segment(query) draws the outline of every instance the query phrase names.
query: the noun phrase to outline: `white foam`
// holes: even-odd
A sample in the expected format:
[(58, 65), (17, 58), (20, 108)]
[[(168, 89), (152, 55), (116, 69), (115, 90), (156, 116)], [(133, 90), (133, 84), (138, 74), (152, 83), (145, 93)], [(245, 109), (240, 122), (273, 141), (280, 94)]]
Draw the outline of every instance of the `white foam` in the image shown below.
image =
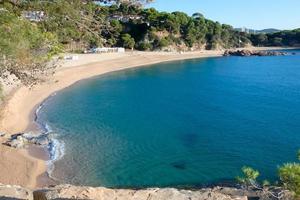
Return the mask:
[[(55, 167), (54, 163), (59, 160), (63, 158), (65, 150), (65, 146), (64, 142), (60, 141), (57, 138), (56, 140), (56, 135), (48, 123), (44, 123), (38, 120), (38, 115), (45, 103), (45, 101), (36, 109), (35, 116), (35, 121), (39, 126), (42, 131), (42, 135), (43, 134), (52, 136), (48, 138), (50, 138), (50, 142), (47, 148), (49, 152), (50, 158), (51, 159), (46, 162), (47, 166), (47, 172), (49, 176), (50, 177), (54, 179), (56, 178), (52, 177), (52, 173)], [(56, 93), (52, 93), (51, 97), (56, 95)]]
[(65, 144), (62, 142), (54, 138), (52, 138), (50, 143), (48, 147), (49, 152), (50, 156), (50, 160), (48, 161), (47, 162), (47, 171), (50, 177), (53, 178), (52, 175), (53, 170), (54, 172), (55, 167), (54, 163), (59, 160), (63, 158), (65, 150)]

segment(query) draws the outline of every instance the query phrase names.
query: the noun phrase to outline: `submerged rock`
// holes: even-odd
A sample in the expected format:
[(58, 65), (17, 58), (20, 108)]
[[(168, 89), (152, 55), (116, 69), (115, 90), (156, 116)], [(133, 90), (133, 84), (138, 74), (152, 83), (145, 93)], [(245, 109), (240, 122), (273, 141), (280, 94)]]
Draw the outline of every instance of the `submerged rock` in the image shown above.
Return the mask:
[(288, 55), (288, 54), (284, 52), (274, 51), (259, 51), (243, 50), (226, 50), (223, 55), (224, 56), (243, 56), (241, 57), (250, 56), (279, 56)]

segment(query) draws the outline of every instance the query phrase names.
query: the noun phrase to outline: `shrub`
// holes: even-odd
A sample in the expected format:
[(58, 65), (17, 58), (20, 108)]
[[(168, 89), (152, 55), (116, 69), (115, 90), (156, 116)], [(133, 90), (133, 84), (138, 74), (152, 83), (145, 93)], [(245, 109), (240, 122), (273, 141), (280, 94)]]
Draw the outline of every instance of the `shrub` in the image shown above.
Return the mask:
[[(300, 163), (289, 163), (285, 164), (281, 167), (280, 167), (278, 171), (280, 180), (285, 188), (295, 193), (297, 195), (295, 196), (300, 196)], [(297, 154), (297, 157), (299, 161), (300, 159), (300, 149)]]
[(285, 188), (293, 192), (298, 196), (300, 195), (300, 164), (296, 163), (288, 163), (279, 168), (279, 176), (282, 183)]
[(134, 47), (135, 43), (134, 37), (133, 39), (130, 34), (123, 34), (121, 38), (122, 39), (123, 47), (125, 48), (132, 49)]
[(254, 183), (252, 182), (256, 182), (256, 180), (260, 174), (257, 170), (254, 170), (254, 169), (250, 167), (244, 166), (242, 169), (242, 173), (243, 173), (242, 177), (237, 177), (238, 182), (239, 182), (246, 185), (247, 186), (248, 186), (252, 184)]
[(136, 48), (139, 50), (144, 51), (151, 50), (152, 49), (152, 45), (148, 42), (142, 42), (138, 44)]
[(159, 41), (158, 46), (161, 48), (165, 47), (169, 45), (169, 41), (165, 38), (163, 38)]

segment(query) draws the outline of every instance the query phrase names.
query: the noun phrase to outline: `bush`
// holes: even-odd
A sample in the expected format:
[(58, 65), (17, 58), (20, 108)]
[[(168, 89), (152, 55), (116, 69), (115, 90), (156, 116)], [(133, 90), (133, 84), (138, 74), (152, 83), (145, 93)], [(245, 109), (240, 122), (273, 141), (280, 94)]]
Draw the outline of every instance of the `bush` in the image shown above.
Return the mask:
[(124, 48), (133, 49), (134, 45), (135, 47), (135, 42), (134, 38), (132, 38), (130, 34), (123, 34), (121, 38), (122, 40), (123, 46)]
[(139, 50), (144, 51), (151, 50), (152, 49), (152, 45), (148, 42), (142, 42), (140, 43), (135, 47)]
[(257, 170), (254, 170), (254, 169), (250, 167), (244, 166), (242, 169), (242, 173), (244, 174), (240, 177), (236, 177), (237, 181), (247, 186), (249, 186), (255, 182), (256, 182), (256, 180), (260, 174)]
[(169, 45), (169, 41), (165, 38), (163, 38), (159, 41), (158, 45), (160, 49), (161, 48), (165, 47)]

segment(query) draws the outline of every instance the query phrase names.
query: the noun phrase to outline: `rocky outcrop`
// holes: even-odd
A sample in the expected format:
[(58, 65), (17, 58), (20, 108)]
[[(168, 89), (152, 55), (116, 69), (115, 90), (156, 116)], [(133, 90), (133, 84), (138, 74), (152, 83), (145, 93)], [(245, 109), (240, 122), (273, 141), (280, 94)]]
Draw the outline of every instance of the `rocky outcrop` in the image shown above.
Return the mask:
[(19, 186), (4, 185), (0, 184), (0, 199), (7, 200), (33, 200), (33, 192), (27, 189), (23, 188)]
[(51, 141), (48, 135), (46, 134), (41, 134), (23, 133), (18, 133), (20, 134), (15, 134), (10, 136), (6, 142), (3, 144), (16, 148), (23, 148), (30, 144), (32, 144), (40, 146), (48, 146)]
[(122, 189), (111, 189), (100, 187), (96, 188), (90, 187), (83, 187), (68, 185), (59, 185), (51, 188), (47, 188), (33, 191), (29, 190), (23, 188), (18, 186), (0, 185), (0, 199), (23, 200), (82, 200), (247, 200), (247, 196), (233, 195), (226, 194), (221, 192), (220, 188), (209, 189), (191, 190), (182, 190), (170, 188), (166, 188), (162, 189), (158, 188), (138, 190)]
[[(250, 190), (227, 187), (220, 187), (201, 189), (189, 190), (185, 190), (170, 188), (154, 188), (137, 190), (125, 189), (112, 189), (101, 187), (90, 187), (67, 185), (58, 185), (54, 187), (45, 188), (32, 191), (18, 186), (4, 185), (0, 184), (0, 199), (15, 200), (88, 200), (246, 200), (250, 199), (263, 200), (279, 200), (260, 190)], [(282, 190), (282, 188), (278, 188), (278, 192), (280, 192), (281, 196), (280, 200), (292, 200), (293, 198), (290, 192)]]
[(39, 200), (78, 199), (108, 200), (247, 200), (247, 196), (232, 196), (224, 194), (216, 190), (212, 189), (204, 189), (192, 191), (190, 190), (181, 190), (169, 188), (161, 189), (157, 188), (141, 190), (117, 189), (100, 188), (84, 187), (79, 187), (68, 185), (61, 185), (53, 188), (46, 189), (37, 191), (34, 192), (34, 200)]
[(286, 55), (288, 54), (284, 52), (274, 51), (259, 51), (243, 50), (226, 50), (223, 55), (226, 56), (244, 56), (242, 57), (249, 56), (281, 56)]

